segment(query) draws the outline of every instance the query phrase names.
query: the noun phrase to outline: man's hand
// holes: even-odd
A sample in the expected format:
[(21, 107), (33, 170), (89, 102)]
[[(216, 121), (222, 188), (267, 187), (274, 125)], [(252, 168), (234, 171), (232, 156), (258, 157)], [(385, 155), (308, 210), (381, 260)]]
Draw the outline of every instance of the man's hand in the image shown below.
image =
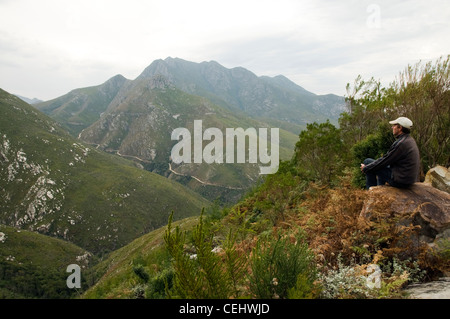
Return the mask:
[(361, 170), (362, 173), (365, 167), (365, 164), (362, 164), (362, 162), (360, 168)]

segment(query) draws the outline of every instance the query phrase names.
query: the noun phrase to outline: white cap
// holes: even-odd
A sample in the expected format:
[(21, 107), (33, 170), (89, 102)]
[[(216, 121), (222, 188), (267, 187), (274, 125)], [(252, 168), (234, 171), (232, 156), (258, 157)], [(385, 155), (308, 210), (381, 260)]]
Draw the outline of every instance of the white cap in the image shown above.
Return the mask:
[(403, 127), (409, 129), (413, 126), (413, 124), (411, 120), (405, 117), (400, 117), (393, 121), (390, 121), (389, 124), (398, 124)]

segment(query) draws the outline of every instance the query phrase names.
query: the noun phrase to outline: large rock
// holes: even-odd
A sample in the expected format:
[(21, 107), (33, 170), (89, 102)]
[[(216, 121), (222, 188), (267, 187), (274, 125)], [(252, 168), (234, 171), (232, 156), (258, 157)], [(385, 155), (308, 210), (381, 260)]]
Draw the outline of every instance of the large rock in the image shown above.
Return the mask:
[(438, 280), (430, 282), (422, 283), (418, 283), (409, 285), (405, 291), (410, 294), (409, 298), (414, 299), (450, 299), (450, 277), (443, 277)]
[(401, 189), (389, 186), (381, 186), (371, 187), (367, 193), (367, 197), (360, 215), (365, 220), (369, 220), (377, 214), (383, 213), (384, 218), (392, 218), (400, 225), (416, 225), (420, 226), (419, 234), (421, 240), (431, 244), (437, 239), (450, 238), (450, 194), (446, 192), (439, 190), (427, 183), (416, 183), (407, 189)]
[(439, 165), (429, 170), (425, 178), (425, 183), (429, 183), (430, 184), (434, 187), (445, 192), (450, 193), (450, 171), (446, 168)]

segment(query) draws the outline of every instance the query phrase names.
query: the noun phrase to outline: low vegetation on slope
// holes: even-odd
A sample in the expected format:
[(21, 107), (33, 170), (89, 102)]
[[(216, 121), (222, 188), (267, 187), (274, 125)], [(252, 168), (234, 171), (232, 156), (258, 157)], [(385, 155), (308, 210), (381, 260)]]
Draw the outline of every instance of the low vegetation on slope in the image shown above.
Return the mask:
[[(66, 284), (66, 279), (69, 274), (65, 271), (70, 264), (78, 264), (83, 271), (95, 262), (95, 257), (89, 252), (66, 241), (54, 238), (25, 230), (20, 230), (16, 228), (3, 225), (0, 225), (0, 299), (17, 298), (72, 298), (78, 295), (78, 291), (69, 289)], [(84, 279), (81, 284), (85, 285)]]
[[(438, 254), (426, 254), (425, 247), (407, 241), (407, 234), (414, 234), (415, 227), (399, 227), (393, 222), (388, 222), (381, 211), (378, 221), (371, 223), (370, 227), (361, 223), (359, 216), (364, 203), (365, 191), (351, 185), (351, 176), (342, 179), (340, 185), (331, 189), (311, 183), (302, 182), (300, 178), (286, 171), (274, 175), (238, 204), (228, 209), (211, 209), (204, 212), (201, 218), (186, 220), (184, 224), (174, 223), (137, 240), (122, 250), (111, 255), (96, 271), (98, 282), (82, 297), (89, 298), (259, 298), (401, 298), (406, 297), (402, 289), (409, 283), (425, 280), (448, 270), (448, 249)], [(373, 276), (380, 274), (379, 286), (373, 288), (377, 283)]]

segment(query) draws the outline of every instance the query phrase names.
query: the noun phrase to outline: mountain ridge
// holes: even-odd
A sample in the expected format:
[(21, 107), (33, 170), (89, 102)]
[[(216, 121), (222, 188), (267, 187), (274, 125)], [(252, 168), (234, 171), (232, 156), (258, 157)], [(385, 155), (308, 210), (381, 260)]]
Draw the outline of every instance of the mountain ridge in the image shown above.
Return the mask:
[(98, 119), (102, 113), (106, 111), (107, 107), (118, 93), (121, 87), (127, 83), (128, 79), (119, 74), (112, 77), (100, 85), (75, 89), (60, 97), (44, 102), (34, 104), (35, 107), (59, 122), (71, 133), (75, 136)]
[(37, 98), (31, 98), (25, 97), (17, 94), (13, 94), (18, 97), (22, 100), (31, 105), (34, 104), (35, 104), (39, 103), (44, 102), (44, 101)]
[[(160, 59), (151, 63), (137, 78), (147, 78), (157, 74), (165, 75), (176, 86), (188, 93), (207, 97), (217, 104), (232, 110), (242, 110), (252, 116), (274, 118), (302, 125), (315, 121), (325, 121), (329, 116), (332, 121), (337, 119), (345, 104), (344, 99), (333, 94), (326, 94), (327, 99), (333, 98), (331, 110), (322, 108), (318, 112), (312, 107), (325, 103), (322, 95), (317, 95), (301, 87), (282, 75), (274, 77), (264, 76), (259, 77), (250, 71), (242, 67), (226, 68), (215, 61), (196, 63), (177, 58), (168, 57), (164, 60)], [(279, 112), (286, 112), (289, 116)], [(324, 111), (326, 116), (322, 115)]]

